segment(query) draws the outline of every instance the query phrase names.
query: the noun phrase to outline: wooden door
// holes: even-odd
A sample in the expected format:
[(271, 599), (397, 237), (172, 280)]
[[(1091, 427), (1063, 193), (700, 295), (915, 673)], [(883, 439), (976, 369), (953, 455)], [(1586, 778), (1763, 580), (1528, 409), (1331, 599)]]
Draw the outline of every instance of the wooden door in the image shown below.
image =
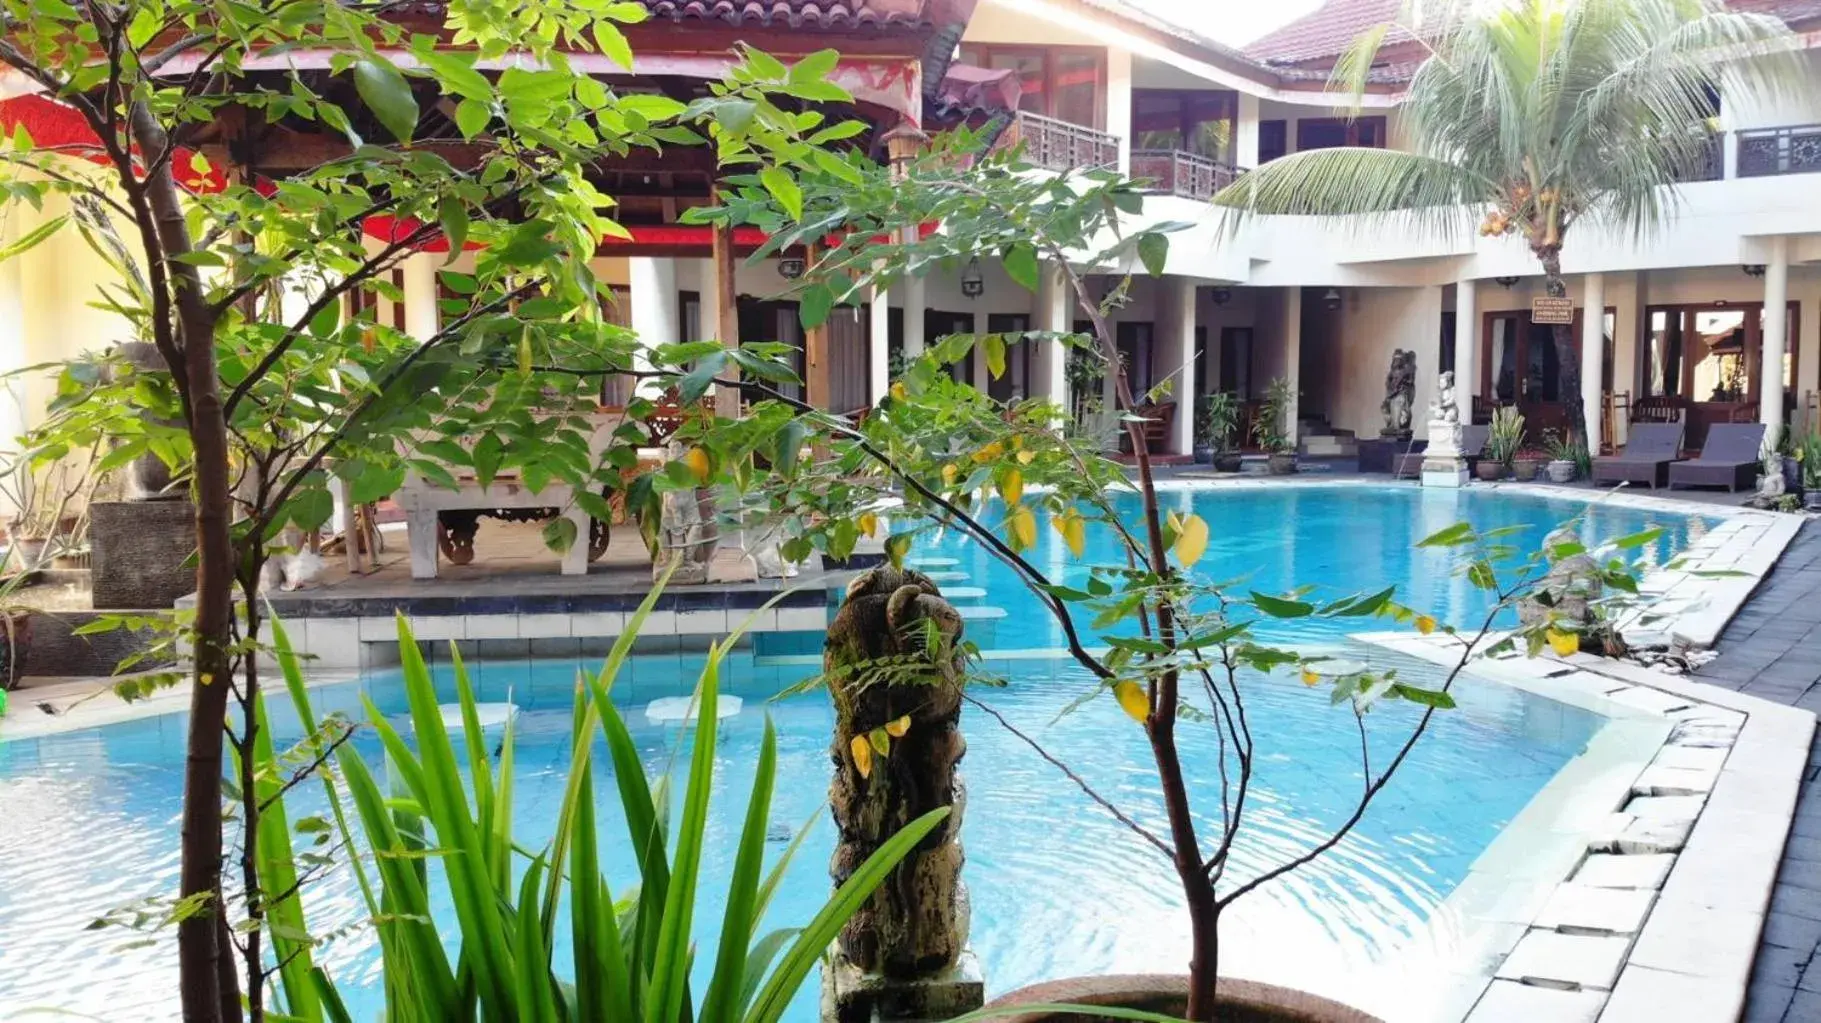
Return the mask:
[[(1554, 325), (1531, 323), (1528, 312), (1516, 311), (1486, 312), (1482, 325), (1481, 377), (1479, 390), (1495, 406), (1515, 405), (1525, 417), (1526, 431), (1532, 442), (1540, 442), (1543, 431), (1564, 429), (1569, 421), (1571, 403), (1579, 402), (1580, 396), (1565, 389), (1563, 367), (1555, 344)], [(1576, 310), (1574, 323), (1570, 327), (1571, 345), (1568, 357), (1574, 360), (1576, 370), (1580, 360), (1581, 310)]]

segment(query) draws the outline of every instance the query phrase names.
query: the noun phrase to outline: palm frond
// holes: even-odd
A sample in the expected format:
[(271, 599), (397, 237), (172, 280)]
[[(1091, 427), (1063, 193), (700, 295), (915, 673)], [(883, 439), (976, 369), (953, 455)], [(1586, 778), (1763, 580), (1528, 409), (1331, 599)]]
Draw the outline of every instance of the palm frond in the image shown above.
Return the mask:
[(1213, 197), (1213, 203), (1246, 214), (1333, 216), (1356, 217), (1355, 226), (1374, 229), (1391, 221), (1425, 233), (1444, 234), (1471, 225), (1494, 188), (1493, 183), (1449, 161), (1410, 152), (1343, 146), (1285, 156), (1251, 171)]

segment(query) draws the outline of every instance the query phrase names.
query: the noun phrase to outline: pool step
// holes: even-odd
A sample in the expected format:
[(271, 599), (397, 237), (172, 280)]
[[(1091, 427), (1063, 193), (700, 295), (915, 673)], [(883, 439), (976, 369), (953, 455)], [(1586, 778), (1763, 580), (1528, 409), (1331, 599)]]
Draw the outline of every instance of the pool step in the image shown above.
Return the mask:
[(968, 573), (950, 570), (936, 570), (922, 573), (928, 578), (939, 585), (955, 582), (965, 582), (969, 577)]
[(952, 569), (959, 564), (956, 559), (946, 557), (914, 556), (905, 558), (904, 564), (908, 567), (919, 569)]
[(988, 593), (983, 587), (963, 586), (947, 586), (942, 588), (942, 596), (952, 602), (963, 601), (975, 601), (984, 599)]

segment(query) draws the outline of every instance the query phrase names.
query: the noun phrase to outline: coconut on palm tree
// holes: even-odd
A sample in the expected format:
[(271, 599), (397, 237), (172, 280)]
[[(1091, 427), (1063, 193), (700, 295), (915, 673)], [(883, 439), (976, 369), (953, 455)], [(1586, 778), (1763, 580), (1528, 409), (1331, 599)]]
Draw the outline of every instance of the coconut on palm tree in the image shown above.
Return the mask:
[[(1777, 17), (1728, 10), (1717, 0), (1409, 0), (1395, 21), (1367, 31), (1336, 65), (1331, 83), (1357, 106), (1381, 44), (1392, 35), (1414, 39), (1426, 55), (1399, 106), (1409, 151), (1346, 147), (1309, 151), (1280, 158), (1251, 171), (1213, 198), (1243, 214), (1360, 215), (1362, 227), (1391, 223), (1424, 231), (1456, 232), (1477, 226), (1482, 235), (1518, 235), (1542, 265), (1548, 296), (1567, 297), (1560, 257), (1570, 230), (1583, 223), (1646, 237), (1676, 202), (1674, 184), (1705, 163), (1711, 153), (1715, 94), (1738, 105), (1807, 88), (1795, 37)], [(1571, 327), (1559, 325), (1553, 332), (1564, 395), (1580, 394)], [(1570, 429), (1586, 437), (1580, 402), (1569, 400)]]

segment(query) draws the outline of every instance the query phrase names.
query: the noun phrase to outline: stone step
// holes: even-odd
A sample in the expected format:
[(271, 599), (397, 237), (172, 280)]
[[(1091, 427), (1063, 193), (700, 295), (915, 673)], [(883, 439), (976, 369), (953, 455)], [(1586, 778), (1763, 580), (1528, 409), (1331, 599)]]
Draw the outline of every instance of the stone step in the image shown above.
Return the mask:
[(975, 601), (984, 599), (987, 594), (986, 588), (970, 586), (943, 586), (942, 591), (943, 597), (951, 601)]
[(921, 570), (932, 569), (952, 569), (959, 563), (955, 558), (928, 556), (911, 556), (904, 560), (904, 566)]

